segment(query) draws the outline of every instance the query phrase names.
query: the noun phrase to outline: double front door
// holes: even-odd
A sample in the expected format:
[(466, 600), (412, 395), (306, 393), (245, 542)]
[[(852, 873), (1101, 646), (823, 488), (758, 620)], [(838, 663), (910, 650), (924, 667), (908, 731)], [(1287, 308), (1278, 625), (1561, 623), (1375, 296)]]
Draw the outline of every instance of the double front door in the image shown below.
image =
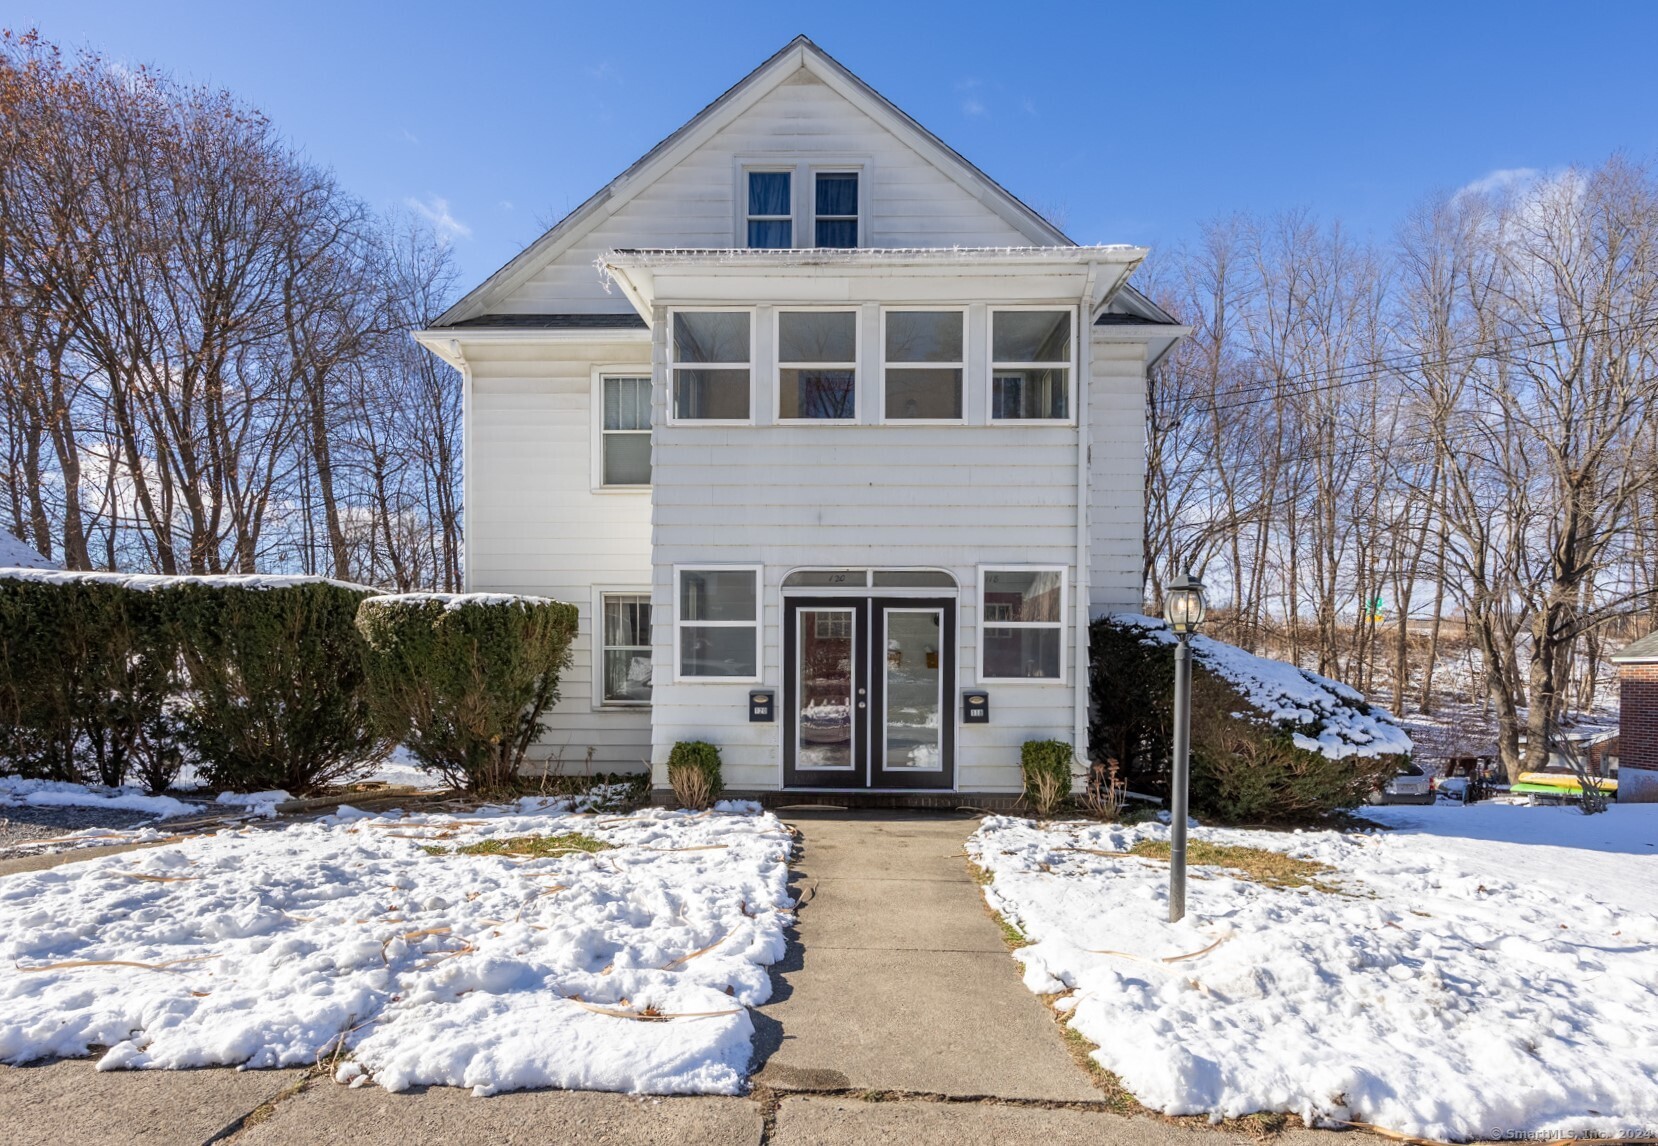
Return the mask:
[(928, 789), (953, 787), (955, 715), (955, 600), (948, 598), (858, 597), (785, 597), (784, 612), (784, 743), (785, 785), (791, 787)]

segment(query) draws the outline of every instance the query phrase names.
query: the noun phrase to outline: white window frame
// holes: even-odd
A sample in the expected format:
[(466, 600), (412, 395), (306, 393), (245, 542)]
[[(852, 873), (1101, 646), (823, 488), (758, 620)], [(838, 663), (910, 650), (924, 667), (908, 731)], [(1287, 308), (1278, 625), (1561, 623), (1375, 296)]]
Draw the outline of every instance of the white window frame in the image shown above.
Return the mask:
[[(828, 250), (843, 249), (863, 249), (866, 245), (866, 228), (867, 218), (866, 205), (867, 179), (864, 165), (859, 163), (833, 164), (817, 163), (808, 168), (809, 192), (805, 212), (810, 230), (811, 248)], [(857, 193), (858, 211), (854, 218), (857, 225), (857, 242), (854, 248), (818, 248), (816, 240), (816, 227), (819, 217), (816, 211), (816, 188), (818, 175), (856, 175), (858, 187)], [(828, 215), (824, 219), (845, 219), (849, 217)]]
[[(800, 171), (797, 165), (786, 163), (747, 162), (740, 165), (738, 209), (739, 226), (736, 247), (753, 250), (796, 249), (801, 248), (799, 219), (801, 215)], [(773, 215), (751, 215), (748, 210), (750, 193), (749, 175), (754, 173), (786, 173), (790, 175), (789, 212), (787, 216)], [(791, 245), (787, 248), (753, 248), (748, 243), (748, 224), (753, 221), (788, 221), (791, 228)]]
[[(667, 383), (666, 404), (667, 424), (675, 426), (747, 426), (755, 424), (756, 414), (755, 374), (757, 369), (757, 333), (758, 313), (755, 307), (731, 306), (688, 306), (670, 308), (667, 315), (665, 355), (667, 362)], [(675, 356), (675, 316), (685, 313), (746, 313), (749, 317), (750, 337), (748, 363), (680, 363)], [(676, 372), (680, 369), (730, 370), (743, 369), (749, 373), (748, 418), (742, 419), (681, 418), (676, 416)]]
[[(977, 680), (979, 684), (1063, 685), (1069, 683), (1070, 671), (1067, 655), (1069, 626), (1066, 619), (1070, 607), (1068, 566), (1006, 564), (977, 566), (976, 668)], [(1059, 633), (1059, 675), (1055, 677), (990, 677), (985, 674), (986, 630), (991, 628), (1004, 629), (1057, 629)], [(1058, 573), (1060, 578), (1059, 605), (1060, 618), (1055, 622), (1037, 621), (987, 621), (985, 597), (989, 573), (1018, 573)]]
[[(987, 424), (1010, 426), (1076, 425), (1080, 397), (1078, 390), (1078, 359), (1081, 328), (1077, 308), (1074, 304), (1046, 304), (994, 305), (987, 308), (984, 344), (987, 368), (985, 383), (985, 416)], [(1000, 312), (1066, 311), (1071, 317), (1070, 357), (1066, 362), (1027, 362), (999, 361), (994, 358), (995, 316)], [(1042, 418), (999, 418), (995, 416), (994, 388), (998, 366), (1008, 369), (1050, 369), (1064, 366), (1067, 370), (1067, 417), (1062, 419)]]
[[(905, 426), (928, 425), (962, 425), (968, 422), (968, 367), (967, 362), (970, 316), (969, 307), (954, 305), (902, 304), (881, 307), (880, 316), (880, 376), (878, 416), (876, 420), (881, 424)], [(961, 370), (961, 417), (952, 419), (918, 419), (888, 418), (886, 411), (886, 391), (887, 371), (894, 368), (901, 369), (955, 368)], [(921, 363), (889, 362), (887, 358), (887, 317), (889, 312), (913, 312), (958, 313), (962, 319), (961, 359), (954, 363)]]
[[(799, 426), (834, 426), (855, 425), (860, 422), (864, 407), (863, 324), (860, 306), (810, 305), (792, 305), (773, 307), (771, 364), (775, 420), (778, 425)], [(781, 358), (781, 326), (783, 313), (819, 313), (848, 313), (853, 315), (855, 340), (853, 360), (850, 364), (854, 373), (854, 404), (852, 416), (845, 418), (784, 418), (781, 414), (781, 375), (784, 369), (844, 369), (849, 363), (792, 362), (784, 363)]]
[[(604, 381), (608, 378), (654, 378), (649, 364), (626, 364), (622, 365), (597, 365), (592, 368), (591, 381), (590, 488), (594, 494), (632, 496), (649, 493), (651, 485), (607, 485), (604, 481), (604, 437), (608, 431), (604, 431)], [(655, 418), (653, 381), (653, 402), (652, 415), (653, 427)], [(636, 434), (641, 431), (617, 431)]]
[[(764, 674), (763, 651), (764, 616), (765, 611), (763, 569), (761, 565), (711, 563), (673, 565), (672, 596), (673, 661), (672, 678), (675, 683), (714, 684), (759, 684)], [(755, 675), (748, 677), (685, 675), (681, 670), (681, 632), (688, 625), (699, 627), (727, 627), (734, 628), (753, 627), (755, 634)], [(681, 615), (682, 575), (687, 572), (751, 572), (755, 580), (755, 621), (686, 621)]]
[[(604, 640), (604, 602), (607, 597), (618, 596), (643, 597), (652, 608), (652, 636), (655, 628), (654, 605), (651, 586), (647, 585), (616, 585), (606, 584), (593, 586), (592, 601), (591, 652), (590, 656), (592, 681), (591, 706), (594, 710), (650, 709), (652, 701), (607, 700), (604, 695), (604, 652), (607, 647)], [(654, 658), (654, 640), (647, 646), (607, 646), (612, 647), (650, 647)]]

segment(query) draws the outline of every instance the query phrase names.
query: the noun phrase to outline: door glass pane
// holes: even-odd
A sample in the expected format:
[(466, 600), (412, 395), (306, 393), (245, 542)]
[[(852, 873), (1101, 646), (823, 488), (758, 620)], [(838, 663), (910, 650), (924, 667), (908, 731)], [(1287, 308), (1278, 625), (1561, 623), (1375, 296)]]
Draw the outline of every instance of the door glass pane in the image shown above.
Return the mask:
[(942, 767), (942, 724), (941, 611), (936, 609), (886, 609), (885, 614), (885, 747), (883, 759), (885, 769), (937, 770)]
[(797, 633), (798, 711), (796, 715), (796, 759), (798, 768), (831, 769), (852, 769), (855, 764), (855, 731), (853, 685), (855, 658), (854, 609), (801, 609), (796, 613)]

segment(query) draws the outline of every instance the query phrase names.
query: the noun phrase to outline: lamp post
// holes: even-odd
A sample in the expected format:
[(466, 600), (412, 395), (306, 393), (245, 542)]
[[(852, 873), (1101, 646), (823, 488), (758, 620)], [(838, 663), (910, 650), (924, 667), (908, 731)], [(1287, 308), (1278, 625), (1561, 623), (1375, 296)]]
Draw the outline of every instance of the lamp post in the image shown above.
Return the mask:
[(1189, 572), (1169, 582), (1165, 589), (1165, 616), (1177, 638), (1175, 657), (1173, 752), (1171, 783), (1171, 844), (1169, 900), (1169, 922), (1179, 922), (1185, 913), (1191, 687), (1191, 653), (1188, 640), (1204, 619), (1206, 610), (1201, 581)]

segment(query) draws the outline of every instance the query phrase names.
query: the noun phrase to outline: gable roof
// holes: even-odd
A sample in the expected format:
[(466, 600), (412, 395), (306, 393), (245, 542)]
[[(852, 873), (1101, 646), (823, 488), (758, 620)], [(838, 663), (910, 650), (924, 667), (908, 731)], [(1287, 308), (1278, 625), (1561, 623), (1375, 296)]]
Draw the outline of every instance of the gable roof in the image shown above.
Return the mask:
[(681, 157), (720, 130), (803, 67), (869, 116), (884, 124), (942, 172), (975, 195), (987, 207), (1038, 245), (1075, 246), (1074, 242), (1060, 230), (845, 67), (807, 37), (801, 34), (713, 101), (437, 318), (432, 328), (452, 327), (477, 318), (497, 299), (524, 282), (593, 227), (678, 163)]
[(1635, 663), (1658, 662), (1658, 631), (1630, 643), (1611, 656), (1611, 661), (1615, 663)]
[(30, 545), (4, 529), (0, 529), (0, 567), (14, 567), (40, 569), (56, 569), (60, 567), (57, 563), (44, 557)]

